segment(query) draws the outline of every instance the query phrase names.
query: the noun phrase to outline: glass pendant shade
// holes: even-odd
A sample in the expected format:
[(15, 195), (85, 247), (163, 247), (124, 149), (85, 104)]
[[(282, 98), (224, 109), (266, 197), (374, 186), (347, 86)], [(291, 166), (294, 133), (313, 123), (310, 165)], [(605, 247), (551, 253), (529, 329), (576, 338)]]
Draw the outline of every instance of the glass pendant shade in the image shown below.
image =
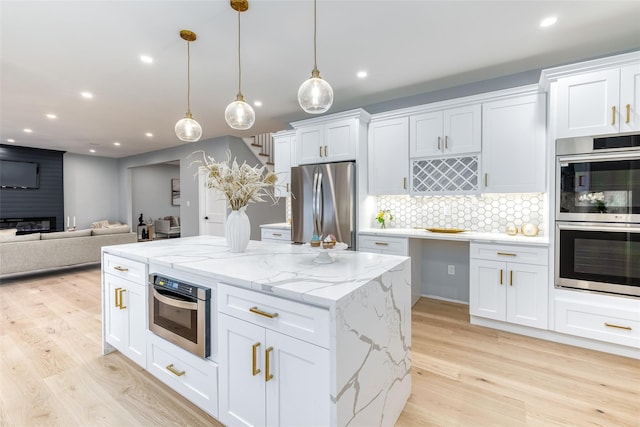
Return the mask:
[(177, 136), (181, 141), (190, 142), (197, 142), (201, 138), (202, 134), (202, 129), (199, 123), (192, 118), (189, 112), (186, 117), (178, 121), (175, 126), (175, 132)]
[(303, 82), (298, 91), (298, 100), (299, 104), (304, 111), (311, 114), (320, 114), (329, 110), (333, 102), (333, 91), (329, 83), (319, 77), (319, 73), (313, 72), (311, 78)]
[(244, 101), (242, 95), (238, 95), (235, 101), (231, 103), (226, 107), (225, 114), (225, 120), (230, 127), (237, 130), (245, 130), (251, 128), (255, 121), (255, 113), (252, 107)]

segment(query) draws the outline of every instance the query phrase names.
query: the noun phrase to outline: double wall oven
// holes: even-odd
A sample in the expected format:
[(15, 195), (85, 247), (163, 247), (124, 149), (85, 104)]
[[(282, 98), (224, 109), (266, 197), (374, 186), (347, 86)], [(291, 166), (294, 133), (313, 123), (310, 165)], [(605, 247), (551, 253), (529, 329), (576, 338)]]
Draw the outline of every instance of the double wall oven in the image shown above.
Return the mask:
[(555, 287), (571, 288), (629, 296), (640, 297), (640, 135), (614, 137), (559, 139), (557, 143), (556, 182)]

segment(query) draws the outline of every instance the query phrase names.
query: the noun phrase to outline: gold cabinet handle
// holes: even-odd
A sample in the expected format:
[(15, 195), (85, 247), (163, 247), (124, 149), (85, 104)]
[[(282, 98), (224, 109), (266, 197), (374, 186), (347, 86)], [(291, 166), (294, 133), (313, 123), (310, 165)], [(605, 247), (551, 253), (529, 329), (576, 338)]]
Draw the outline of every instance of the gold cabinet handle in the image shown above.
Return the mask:
[(613, 106), (612, 109), (612, 125), (615, 125), (616, 123), (616, 106)]
[(484, 176), (484, 183), (485, 187), (488, 187), (488, 173), (485, 173)]
[(123, 305), (123, 293), (127, 290), (125, 289), (120, 289), (119, 292), (119, 308), (122, 310), (127, 308), (127, 307)]
[(513, 270), (510, 270), (510, 281), (509, 285), (512, 286), (513, 286)]
[(325, 144), (324, 149), (324, 156), (327, 157), (328, 157), (328, 148)]
[(114, 296), (115, 298), (115, 307), (120, 307), (120, 300), (119, 302), (120, 296), (121, 296), (119, 290), (120, 292), (121, 288), (115, 288)]
[(257, 306), (254, 306), (249, 309), (250, 312), (266, 317), (270, 318), (274, 318), (278, 316), (278, 313), (268, 313), (258, 309)]
[(624, 123), (630, 123), (630, 114), (631, 106), (630, 104), (626, 104), (626, 122)]
[(127, 272), (129, 271), (128, 268), (119, 266), (117, 266), (113, 267), (113, 268), (121, 272)]
[(280, 233), (272, 233), (272, 237), (273, 236), (279, 237), (283, 235)]
[(178, 371), (175, 369), (173, 364), (168, 364), (170, 365), (166, 366), (166, 369), (175, 375), (179, 377), (185, 375), (186, 371)]
[(497, 252), (497, 255), (502, 256), (511, 256), (513, 257), (518, 256), (516, 254), (512, 253), (501, 252)]
[(440, 150), (441, 148), (441, 138), (442, 137), (438, 136), (437, 141), (437, 149)]
[(252, 345), (252, 376), (255, 376), (261, 372), (261, 371), (257, 366), (257, 348), (261, 345), (259, 342)]
[(407, 187), (407, 179), (405, 176), (403, 179), (403, 189), (405, 189), (406, 191)]
[(445, 149), (448, 149), (448, 136), (445, 136)]
[(289, 192), (289, 183), (286, 183), (286, 192)]
[(322, 146), (320, 146), (319, 149), (319, 156), (322, 157), (323, 157), (322, 152)]
[(265, 354), (265, 370), (266, 368), (265, 377), (265, 382), (267, 382), (273, 378), (273, 374), (270, 373), (270, 354), (272, 350), (273, 352), (273, 347), (270, 347), (266, 349)]
[(375, 245), (388, 246), (389, 244), (390, 243), (384, 242), (375, 242)]
[(604, 323), (606, 327), (610, 327), (614, 328), (627, 330), (631, 331), (632, 329), (632, 327), (626, 326), (617, 325), (606, 322)]
[(503, 271), (504, 270), (500, 269), (500, 285), (504, 284), (503, 283)]

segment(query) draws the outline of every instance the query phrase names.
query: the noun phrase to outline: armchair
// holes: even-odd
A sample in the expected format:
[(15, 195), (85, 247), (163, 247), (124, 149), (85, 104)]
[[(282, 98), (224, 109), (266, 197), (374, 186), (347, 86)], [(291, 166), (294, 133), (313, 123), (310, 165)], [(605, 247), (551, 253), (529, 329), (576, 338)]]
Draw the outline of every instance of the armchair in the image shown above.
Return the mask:
[(176, 237), (180, 237), (181, 229), (179, 219), (178, 217), (166, 217), (163, 219), (158, 219), (154, 221), (154, 225), (156, 237), (162, 236), (166, 238)]

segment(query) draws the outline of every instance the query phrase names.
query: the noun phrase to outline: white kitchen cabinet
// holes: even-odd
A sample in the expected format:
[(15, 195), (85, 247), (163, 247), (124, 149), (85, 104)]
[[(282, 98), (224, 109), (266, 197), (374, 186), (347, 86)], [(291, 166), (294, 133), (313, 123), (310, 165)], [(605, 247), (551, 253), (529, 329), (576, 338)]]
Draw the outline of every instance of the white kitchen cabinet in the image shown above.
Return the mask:
[(275, 195), (278, 197), (286, 197), (290, 195), (291, 161), (292, 149), (295, 143), (295, 131), (284, 131), (273, 134), (274, 158), (274, 171), (278, 178), (277, 186), (275, 188)]
[[(283, 426), (330, 425), (329, 367), (328, 330), (322, 324), (328, 321), (328, 312), (325, 310), (235, 287), (219, 284), (218, 291), (220, 367), (220, 420), (227, 425), (256, 426), (264, 425)], [(321, 347), (318, 343), (327, 344)]]
[(405, 256), (409, 256), (409, 247), (407, 238), (386, 236), (363, 235), (359, 235), (358, 250), (362, 252), (370, 252), (384, 254)]
[(470, 242), (470, 316), (477, 316), (536, 328), (547, 329), (548, 319), (547, 309), (548, 281), (547, 248), (532, 246), (498, 245)]
[(144, 264), (110, 255), (104, 255), (103, 265), (106, 271), (103, 275), (103, 299), (105, 318), (104, 330), (105, 336), (105, 341), (142, 367), (146, 367), (146, 363), (147, 287), (144, 279), (130, 280), (137, 277), (140, 271), (145, 272)]
[(411, 158), (433, 156), (456, 155), (481, 151), (481, 104), (476, 104), (439, 111), (410, 115), (410, 124), (409, 137)]
[(528, 193), (545, 191), (546, 117), (546, 106), (545, 95), (538, 93), (484, 103), (482, 107), (483, 124), (482, 129), (482, 159), (483, 179), (481, 183), (481, 191), (491, 193)]
[(366, 137), (366, 126), (371, 116), (361, 108), (331, 115), (290, 123), (295, 131), (295, 142), (293, 151), (297, 159), (291, 163), (297, 165), (343, 161), (352, 161), (356, 159), (361, 138)]
[(290, 227), (271, 227), (261, 226), (261, 241), (268, 241), (276, 243), (291, 243), (291, 231)]
[(408, 180), (409, 176), (409, 150), (408, 137), (409, 121), (408, 117), (402, 117), (377, 121), (372, 121), (369, 125), (368, 135), (369, 139), (368, 152), (369, 165), (368, 194), (375, 195), (408, 194), (409, 190)]
[(640, 130), (640, 64), (606, 69), (579, 74), (558, 79), (557, 88), (557, 127), (556, 134), (557, 138), (615, 134), (621, 132), (631, 132)]

